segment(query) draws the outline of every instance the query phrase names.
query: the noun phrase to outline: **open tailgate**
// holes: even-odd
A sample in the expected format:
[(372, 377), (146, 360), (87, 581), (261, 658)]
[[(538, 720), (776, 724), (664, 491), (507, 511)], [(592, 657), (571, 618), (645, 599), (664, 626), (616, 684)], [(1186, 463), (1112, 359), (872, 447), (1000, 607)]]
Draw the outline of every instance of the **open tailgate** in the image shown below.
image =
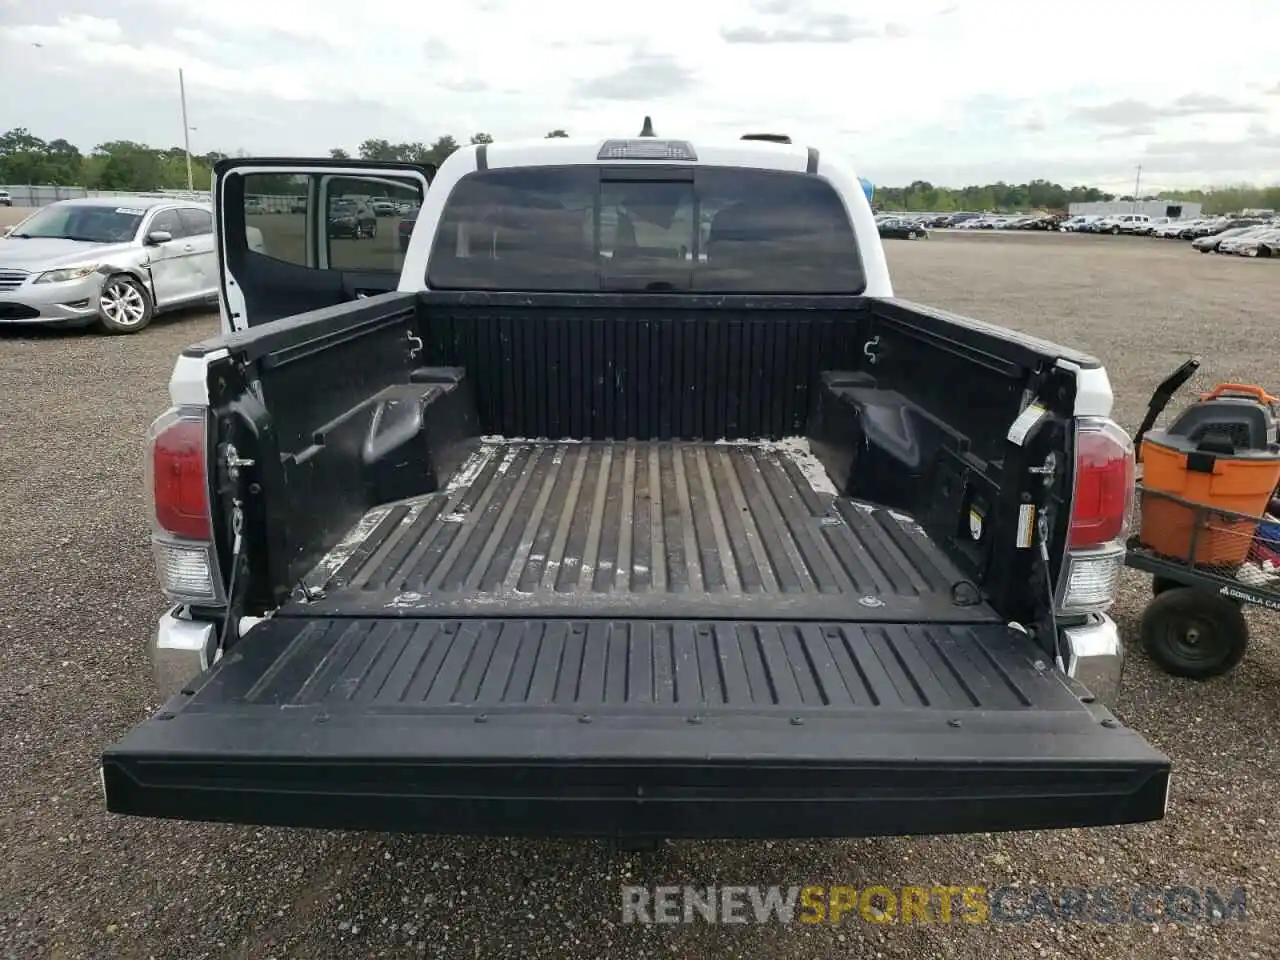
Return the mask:
[(1092, 826), (1161, 819), (1166, 801), (1171, 762), (1101, 707), (1082, 702), (1060, 676), (1040, 662), (1026, 636), (998, 624), (951, 626), (623, 620), (277, 618), (261, 623), (201, 679), (103, 754), (103, 778), (109, 810), (119, 813), (190, 820), (456, 834), (660, 837), (789, 837), (918, 834)]

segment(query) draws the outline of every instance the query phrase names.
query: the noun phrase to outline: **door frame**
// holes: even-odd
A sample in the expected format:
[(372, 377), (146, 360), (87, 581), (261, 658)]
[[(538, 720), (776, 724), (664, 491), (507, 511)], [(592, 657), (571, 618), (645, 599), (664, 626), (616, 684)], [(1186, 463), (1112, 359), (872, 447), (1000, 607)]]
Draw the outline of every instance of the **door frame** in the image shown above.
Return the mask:
[(424, 199), (436, 172), (435, 165), (408, 162), (294, 157), (249, 157), (223, 159), (214, 165), (213, 178), (214, 232), (218, 280), (218, 300), (224, 333), (247, 329), (254, 324), (248, 314), (244, 295), (230, 265), (228, 243), (239, 243), (247, 250), (248, 242), (243, 230), (228, 230), (225, 195), (227, 183), (231, 177), (258, 174), (307, 176), (306, 259), (305, 269), (329, 270), (327, 244), (318, 243), (326, 229), (325, 210), (320, 201), (333, 178), (349, 177), (405, 180), (405, 174), (420, 181)]

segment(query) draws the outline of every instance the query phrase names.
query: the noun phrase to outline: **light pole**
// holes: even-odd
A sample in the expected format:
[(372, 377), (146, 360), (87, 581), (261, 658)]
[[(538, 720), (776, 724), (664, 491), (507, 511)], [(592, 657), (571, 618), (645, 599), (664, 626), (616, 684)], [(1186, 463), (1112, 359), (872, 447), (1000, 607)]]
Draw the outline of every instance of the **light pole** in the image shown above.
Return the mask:
[(189, 138), (190, 129), (188, 121), (183, 70), (179, 68), (179, 79), (184, 139), (184, 147), (186, 162), (188, 192), (194, 192), (193, 175)]
[(1137, 172), (1135, 182), (1134, 196), (1135, 206), (1135, 211), (1139, 209), (1138, 203), (1141, 204), (1140, 189), (1142, 166), (1140, 163), (1137, 167)]

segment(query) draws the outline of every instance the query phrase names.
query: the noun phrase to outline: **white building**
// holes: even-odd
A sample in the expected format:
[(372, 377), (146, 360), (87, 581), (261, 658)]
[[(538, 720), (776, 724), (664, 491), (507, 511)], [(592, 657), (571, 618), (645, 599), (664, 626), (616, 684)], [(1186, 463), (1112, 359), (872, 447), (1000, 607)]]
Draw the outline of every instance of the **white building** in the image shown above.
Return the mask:
[(1202, 203), (1172, 200), (1146, 200), (1137, 202), (1127, 201), (1091, 202), (1070, 203), (1068, 212), (1072, 216), (1108, 216), (1133, 213), (1144, 214), (1152, 218), (1170, 217), (1176, 219), (1196, 219), (1202, 215)]

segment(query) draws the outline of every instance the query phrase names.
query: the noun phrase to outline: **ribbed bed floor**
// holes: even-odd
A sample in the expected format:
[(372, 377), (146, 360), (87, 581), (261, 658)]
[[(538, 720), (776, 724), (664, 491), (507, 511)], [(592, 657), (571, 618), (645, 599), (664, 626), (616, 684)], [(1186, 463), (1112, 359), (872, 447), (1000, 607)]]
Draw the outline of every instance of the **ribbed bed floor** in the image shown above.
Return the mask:
[(498, 440), (484, 443), (443, 491), (371, 511), (323, 561), (308, 583), (323, 587), (324, 599), (303, 605), (310, 615), (333, 614), (619, 616), (822, 619), (922, 622), (991, 621), (995, 616), (984, 604), (957, 604), (952, 587), (963, 579), (912, 519), (838, 495), (803, 440), (742, 444)]

